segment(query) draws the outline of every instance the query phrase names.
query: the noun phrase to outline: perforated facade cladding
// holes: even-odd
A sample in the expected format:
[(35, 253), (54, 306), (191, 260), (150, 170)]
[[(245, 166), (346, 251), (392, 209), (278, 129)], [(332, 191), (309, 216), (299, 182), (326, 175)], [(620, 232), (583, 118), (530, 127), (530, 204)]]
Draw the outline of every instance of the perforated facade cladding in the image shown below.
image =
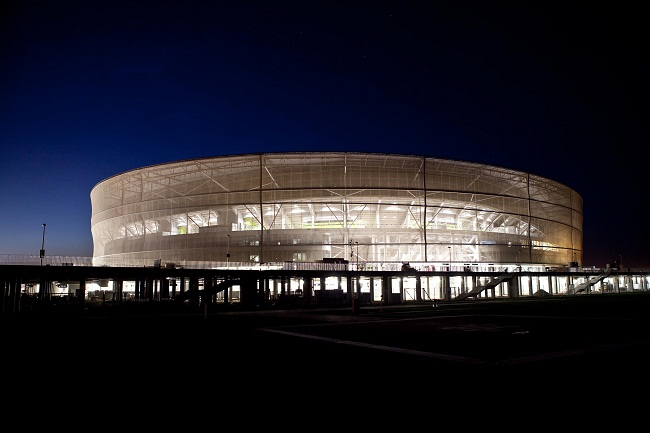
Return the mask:
[(371, 268), (390, 263), (408, 262), (423, 265), (523, 263), (554, 266), (582, 260), (582, 198), (573, 190), (557, 182), (524, 172), (483, 164), (409, 155), (333, 152), (246, 154), (186, 160), (144, 167), (119, 174), (97, 184), (91, 192), (92, 213), (93, 265), (146, 266), (158, 261), (183, 266), (243, 266), (263, 263), (310, 262), (339, 258)]

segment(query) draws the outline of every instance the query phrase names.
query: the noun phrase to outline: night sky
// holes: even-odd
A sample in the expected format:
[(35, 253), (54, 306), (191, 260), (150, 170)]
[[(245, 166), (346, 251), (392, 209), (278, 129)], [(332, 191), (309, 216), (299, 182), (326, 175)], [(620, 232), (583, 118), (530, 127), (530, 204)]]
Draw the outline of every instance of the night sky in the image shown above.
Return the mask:
[(90, 191), (99, 182), (118, 173), (149, 165), (185, 159), (244, 153), (292, 151), (348, 151), (397, 153), (445, 158), (497, 165), (545, 176), (575, 189), (584, 199), (584, 265), (601, 267), (621, 257), (624, 267), (650, 268), (647, 223), (647, 128), (648, 30), (641, 4), (554, 1), (534, 2), (472, 1), (100, 1), (42, 1), (22, 0), (1, 3), (0, 131), (0, 254), (39, 254), (44, 222), (46, 255), (92, 256)]

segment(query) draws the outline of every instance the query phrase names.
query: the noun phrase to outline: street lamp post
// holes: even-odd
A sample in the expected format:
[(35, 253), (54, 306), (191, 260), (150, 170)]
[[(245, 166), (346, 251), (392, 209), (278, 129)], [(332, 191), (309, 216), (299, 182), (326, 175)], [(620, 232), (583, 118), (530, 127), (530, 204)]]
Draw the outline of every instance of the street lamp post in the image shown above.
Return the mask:
[(229, 265), (230, 251), (230, 241), (231, 237), (229, 233), (227, 236), (228, 237), (227, 246), (227, 256), (226, 254), (227, 262), (227, 269), (229, 269)]
[[(353, 253), (352, 240), (349, 241), (350, 257), (350, 262), (351, 262), (353, 257), (354, 255)], [(349, 264), (350, 270), (351, 268), (351, 263)]]
[(449, 271), (451, 271), (452, 259), (452, 251), (451, 246), (448, 246), (449, 254)]
[[(356, 299), (360, 297), (360, 289), (361, 287), (360, 282), (360, 278), (358, 275), (356, 278), (356, 288), (355, 293), (353, 297), (356, 300), (352, 301), (355, 302), (354, 307), (354, 311), (358, 311), (360, 299)], [(356, 269), (358, 272), (359, 268), (358, 266), (359, 262), (359, 245), (358, 241), (355, 241), (356, 249)]]
[(45, 256), (44, 242), (45, 234), (45, 230), (46, 224), (44, 223), (42, 224), (43, 228), (42, 241), (42, 246), (40, 252), (40, 261), (41, 267), (43, 264), (43, 260)]
[(359, 257), (359, 245), (358, 240), (356, 243), (355, 241), (356, 247), (356, 268), (358, 271)]

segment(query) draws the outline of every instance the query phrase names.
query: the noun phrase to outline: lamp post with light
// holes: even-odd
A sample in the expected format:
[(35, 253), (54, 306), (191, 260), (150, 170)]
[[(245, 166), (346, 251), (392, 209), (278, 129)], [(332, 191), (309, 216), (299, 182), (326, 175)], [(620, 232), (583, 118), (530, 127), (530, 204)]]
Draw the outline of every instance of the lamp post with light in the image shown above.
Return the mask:
[(452, 251), (451, 246), (448, 246), (449, 254), (449, 271), (451, 271), (452, 259)]
[(359, 257), (359, 245), (358, 241), (355, 242), (356, 246), (356, 268), (358, 271)]
[(40, 261), (41, 267), (43, 264), (43, 260), (45, 256), (44, 242), (45, 234), (45, 230), (46, 224), (44, 223), (41, 225), (43, 226), (42, 239), (42, 246), (40, 252)]
[(230, 248), (230, 241), (231, 237), (229, 233), (227, 236), (228, 240), (227, 241), (227, 252), (226, 256), (227, 260), (227, 269), (229, 269)]
[(351, 262), (354, 255), (353, 253), (352, 240), (349, 240), (350, 258), (350, 262), (349, 266), (351, 270)]

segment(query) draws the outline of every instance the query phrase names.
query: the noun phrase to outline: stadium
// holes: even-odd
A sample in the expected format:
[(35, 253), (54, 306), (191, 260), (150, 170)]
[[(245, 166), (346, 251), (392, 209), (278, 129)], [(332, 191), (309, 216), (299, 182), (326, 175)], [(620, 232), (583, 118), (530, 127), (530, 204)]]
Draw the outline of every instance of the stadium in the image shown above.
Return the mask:
[(346, 152), (283, 152), (233, 155), (184, 160), (137, 168), (100, 181), (91, 191), (93, 253), (92, 266), (152, 266), (217, 269), (222, 268), (245, 269), (279, 267), (312, 267), (341, 263), (355, 270), (394, 270), (407, 265), (418, 270), (468, 269), (485, 271), (524, 266), (528, 271), (576, 265), (582, 261), (582, 196), (559, 182), (526, 172), (484, 164), (413, 155)]

